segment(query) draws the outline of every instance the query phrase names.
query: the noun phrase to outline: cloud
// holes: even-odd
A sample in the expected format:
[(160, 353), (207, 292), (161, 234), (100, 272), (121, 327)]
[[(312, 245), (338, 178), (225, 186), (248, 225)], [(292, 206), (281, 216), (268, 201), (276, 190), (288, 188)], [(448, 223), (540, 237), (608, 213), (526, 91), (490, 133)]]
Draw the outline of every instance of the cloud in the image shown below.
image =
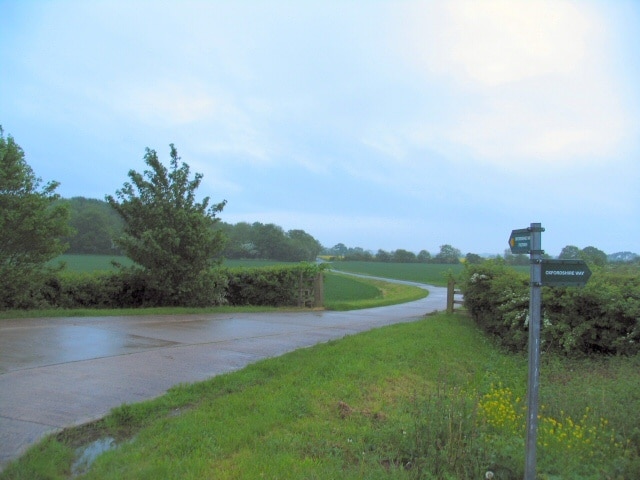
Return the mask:
[(451, 100), (447, 111), (442, 112), (439, 124), (430, 125), (429, 142), (451, 152), (451, 145), (498, 167), (522, 171), (539, 162), (571, 165), (586, 160), (602, 162), (617, 154), (633, 134), (605, 53), (611, 46), (606, 31), (613, 27), (599, 16), (594, 3), (538, 0), (518, 2), (505, 0), (479, 1), (454, 1), (411, 4), (401, 17), (406, 24), (398, 27), (399, 47), (407, 64), (424, 79), (426, 88), (435, 88)]

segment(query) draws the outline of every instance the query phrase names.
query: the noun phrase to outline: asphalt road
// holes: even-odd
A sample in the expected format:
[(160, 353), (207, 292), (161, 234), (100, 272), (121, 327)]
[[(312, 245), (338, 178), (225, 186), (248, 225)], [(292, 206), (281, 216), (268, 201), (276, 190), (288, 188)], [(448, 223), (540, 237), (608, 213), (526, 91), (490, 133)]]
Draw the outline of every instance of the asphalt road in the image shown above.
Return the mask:
[(173, 385), (201, 381), (216, 375), (240, 369), (253, 362), (319, 343), (395, 323), (414, 321), (429, 313), (446, 310), (446, 288), (421, 285), (431, 292), (425, 299), (399, 305), (346, 312), (328, 312), (324, 311), (161, 316), (20, 319), (0, 322), (0, 469), (46, 434), (97, 419), (123, 403), (132, 403), (160, 396)]

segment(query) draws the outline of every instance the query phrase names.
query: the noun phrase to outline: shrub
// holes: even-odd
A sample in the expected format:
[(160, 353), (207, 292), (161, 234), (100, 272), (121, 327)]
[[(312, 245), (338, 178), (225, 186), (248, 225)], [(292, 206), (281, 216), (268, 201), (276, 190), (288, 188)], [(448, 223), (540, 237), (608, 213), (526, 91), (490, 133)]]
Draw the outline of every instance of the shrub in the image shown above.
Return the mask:
[(238, 306), (242, 305), (279, 306), (314, 306), (312, 301), (315, 282), (323, 267), (314, 264), (302, 263), (294, 266), (276, 266), (261, 268), (242, 268), (230, 269), (226, 271), (228, 277), (227, 300), (230, 305)]
[[(595, 270), (588, 284), (584, 288), (548, 287), (543, 288), (541, 341), (544, 348), (570, 354), (617, 354), (632, 355), (640, 352), (640, 277), (637, 272), (621, 271), (611, 268)], [(499, 261), (492, 260), (479, 265), (466, 265), (461, 286), (465, 299), (465, 305), (478, 325), (510, 349), (523, 351), (527, 344), (529, 290), (527, 277), (514, 271)]]

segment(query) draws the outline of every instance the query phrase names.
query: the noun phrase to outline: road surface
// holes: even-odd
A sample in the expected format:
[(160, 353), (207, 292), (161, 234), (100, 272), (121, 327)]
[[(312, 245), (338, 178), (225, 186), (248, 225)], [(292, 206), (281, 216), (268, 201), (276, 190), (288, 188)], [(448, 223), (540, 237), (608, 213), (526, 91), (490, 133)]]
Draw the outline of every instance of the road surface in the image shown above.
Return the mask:
[(201, 381), (220, 374), (236, 370), (259, 360), (386, 325), (414, 321), (429, 313), (446, 310), (446, 288), (419, 285), (430, 290), (430, 295), (424, 299), (399, 305), (344, 312), (325, 311), (151, 316), (19, 319), (0, 322), (0, 469), (46, 434), (101, 418), (113, 408), (125, 403), (132, 403), (160, 396), (173, 385)]

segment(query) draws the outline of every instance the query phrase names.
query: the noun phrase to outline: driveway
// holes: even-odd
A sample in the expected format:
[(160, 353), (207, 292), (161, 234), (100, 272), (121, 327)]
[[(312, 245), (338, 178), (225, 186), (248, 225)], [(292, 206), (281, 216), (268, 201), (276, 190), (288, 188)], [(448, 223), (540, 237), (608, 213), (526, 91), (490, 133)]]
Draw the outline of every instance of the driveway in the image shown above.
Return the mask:
[(345, 312), (326, 311), (152, 316), (20, 319), (0, 322), (0, 468), (46, 434), (103, 417), (113, 408), (125, 403), (132, 403), (160, 396), (173, 385), (201, 381), (220, 374), (237, 370), (259, 360), (386, 325), (417, 320), (429, 313), (446, 310), (446, 288), (419, 285), (430, 290), (430, 295), (424, 299), (399, 305)]

